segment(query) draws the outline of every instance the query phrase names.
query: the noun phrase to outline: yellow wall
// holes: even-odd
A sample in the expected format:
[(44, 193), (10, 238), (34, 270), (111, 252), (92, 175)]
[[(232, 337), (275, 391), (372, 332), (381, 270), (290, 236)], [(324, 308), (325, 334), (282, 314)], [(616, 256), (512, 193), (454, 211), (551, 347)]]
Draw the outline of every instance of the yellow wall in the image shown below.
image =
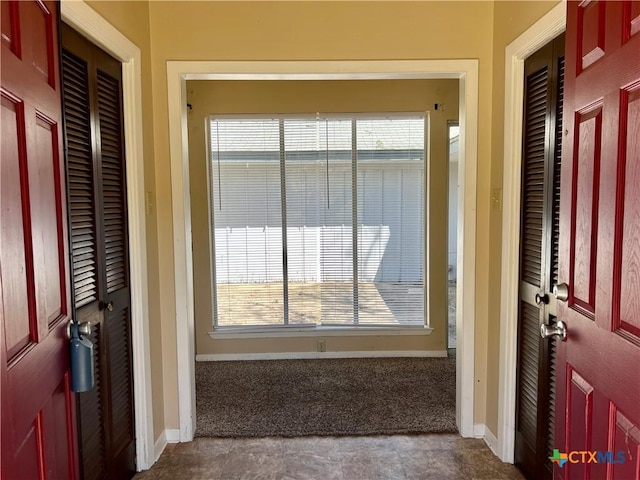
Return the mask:
[(154, 407), (154, 428), (157, 436), (163, 428), (178, 429), (177, 386), (171, 209), (171, 194), (167, 107), (166, 60), (309, 60), (444, 59), (479, 58), (479, 108), (477, 204), (475, 381), (474, 423), (485, 423), (496, 433), (497, 415), (501, 212), (490, 208), (491, 189), (502, 187), (502, 144), (504, 96), (504, 47), (557, 2), (494, 2), (488, 1), (450, 2), (168, 2), (151, 1), (148, 5), (137, 2), (89, 2), (91, 6), (143, 49), (146, 186), (155, 199), (155, 208), (146, 220), (148, 236)]
[[(430, 112), (430, 195), (433, 208), (428, 217), (430, 233), (429, 267), (433, 280), (429, 284), (432, 290), (429, 294), (429, 316), (434, 332), (428, 337), (401, 336), (391, 340), (387, 337), (332, 337), (327, 339), (327, 351), (400, 350), (445, 350), (447, 346), (447, 300), (446, 289), (447, 247), (446, 243), (447, 223), (447, 150), (448, 140), (447, 123), (458, 119), (459, 80), (390, 80), (348, 81), (187, 81), (187, 98), (193, 108), (188, 114), (194, 277), (194, 293), (197, 354), (278, 352), (283, 351), (316, 351), (316, 338), (283, 338), (266, 342), (262, 339), (229, 340), (211, 339), (208, 333), (211, 329), (212, 317), (207, 184), (204, 120), (211, 113), (220, 114), (379, 112)], [(434, 103), (444, 105), (444, 109), (434, 110)]]
[[(142, 70), (143, 144), (145, 183), (145, 190), (154, 204), (155, 180), (154, 148), (153, 137), (152, 91), (150, 30), (148, 2), (131, 1), (125, 2), (113, 2), (87, 1), (89, 5), (141, 49)], [(155, 439), (159, 436), (165, 428), (164, 399), (165, 391), (163, 378), (162, 331), (160, 322), (161, 318), (159, 299), (162, 291), (159, 285), (157, 211), (153, 208), (146, 218), (146, 229), (149, 293), (149, 311), (150, 343), (153, 407), (153, 425)]]

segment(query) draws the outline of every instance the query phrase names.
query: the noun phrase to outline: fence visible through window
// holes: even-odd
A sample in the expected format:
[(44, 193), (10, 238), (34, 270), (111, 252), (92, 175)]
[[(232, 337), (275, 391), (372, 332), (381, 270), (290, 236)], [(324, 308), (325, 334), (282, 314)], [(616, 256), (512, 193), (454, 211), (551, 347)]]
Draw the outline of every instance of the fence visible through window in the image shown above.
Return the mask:
[(214, 326), (315, 325), (425, 325), (424, 259), (426, 179), (425, 117), (421, 115), (386, 115), (249, 118), (210, 117), (209, 122), (209, 159), (212, 238)]

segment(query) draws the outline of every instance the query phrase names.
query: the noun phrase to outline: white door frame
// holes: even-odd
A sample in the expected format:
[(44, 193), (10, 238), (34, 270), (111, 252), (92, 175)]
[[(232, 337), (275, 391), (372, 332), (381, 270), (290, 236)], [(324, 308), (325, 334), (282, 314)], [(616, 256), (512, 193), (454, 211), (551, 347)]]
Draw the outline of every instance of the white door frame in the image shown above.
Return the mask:
[(192, 441), (195, 427), (195, 338), (189, 173), (186, 85), (186, 80), (306, 80), (349, 79), (409, 79), (454, 78), (460, 80), (460, 125), (461, 129), (459, 206), (458, 221), (458, 244), (459, 286), (457, 296), (457, 310), (456, 421), (461, 436), (473, 437), (474, 385), (475, 263), (476, 221), (478, 94), (478, 60), (473, 59), (457, 60), (371, 61), (268, 61), (261, 62), (227, 61), (167, 61), (167, 74), (174, 250), (177, 360), (178, 374), (177, 392), (179, 408), (180, 441)]
[(523, 116), (524, 80), (524, 60), (565, 30), (566, 3), (562, 1), (515, 40), (507, 46), (505, 56), (505, 89), (504, 154), (502, 240), (501, 300), (500, 319), (500, 341), (498, 427), (498, 456), (502, 461), (513, 463), (515, 444), (517, 342), (520, 224)]
[(136, 447), (136, 466), (138, 471), (147, 469), (155, 462), (154, 450), (149, 331), (146, 231), (143, 143), (141, 66), (141, 50), (82, 0), (61, 0), (61, 19), (95, 44), (122, 62), (123, 109), (126, 163), (127, 198), (129, 243), (129, 264), (132, 330), (133, 371)]

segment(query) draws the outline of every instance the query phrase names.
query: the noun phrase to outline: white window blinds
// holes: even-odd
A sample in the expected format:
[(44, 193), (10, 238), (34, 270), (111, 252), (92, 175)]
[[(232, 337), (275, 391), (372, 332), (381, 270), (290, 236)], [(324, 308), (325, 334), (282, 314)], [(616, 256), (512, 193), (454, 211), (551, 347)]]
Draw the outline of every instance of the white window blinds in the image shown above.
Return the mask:
[(411, 119), (358, 119), (357, 124), (357, 189), (358, 193), (357, 210), (358, 236), (358, 323), (400, 323), (404, 325), (424, 323), (423, 249), (424, 239), (424, 122)]
[(213, 245), (215, 259), (213, 263), (214, 275), (214, 316), (218, 325), (282, 324), (284, 312), (282, 217), (281, 206), (280, 141), (279, 120), (227, 120), (211, 122), (211, 150)]
[(210, 118), (210, 155), (214, 290), (214, 322), (215, 326), (329, 324), (346, 325), (363, 324), (424, 325), (424, 280), (423, 276), (425, 131), (423, 117), (327, 117), (318, 118), (235, 119)]

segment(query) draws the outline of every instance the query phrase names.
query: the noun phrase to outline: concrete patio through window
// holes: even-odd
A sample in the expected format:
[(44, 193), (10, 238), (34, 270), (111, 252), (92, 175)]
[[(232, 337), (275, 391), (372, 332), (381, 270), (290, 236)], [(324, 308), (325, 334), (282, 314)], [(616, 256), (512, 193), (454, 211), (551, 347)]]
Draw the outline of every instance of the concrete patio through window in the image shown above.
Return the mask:
[[(270, 283), (220, 284), (216, 286), (217, 292), (218, 326), (246, 326), (283, 325), (283, 284), (275, 282)], [(325, 324), (354, 325), (354, 311), (353, 304), (354, 290), (351, 282), (334, 282), (312, 283), (290, 282), (288, 289), (289, 324)], [(364, 282), (358, 284), (358, 324), (366, 325), (379, 324), (405, 326), (418, 326), (424, 324), (424, 315), (421, 304), (415, 301), (415, 297), (424, 294), (424, 288), (421, 284)], [(455, 320), (456, 312), (456, 281), (448, 284), (448, 348), (455, 348), (456, 342)]]

